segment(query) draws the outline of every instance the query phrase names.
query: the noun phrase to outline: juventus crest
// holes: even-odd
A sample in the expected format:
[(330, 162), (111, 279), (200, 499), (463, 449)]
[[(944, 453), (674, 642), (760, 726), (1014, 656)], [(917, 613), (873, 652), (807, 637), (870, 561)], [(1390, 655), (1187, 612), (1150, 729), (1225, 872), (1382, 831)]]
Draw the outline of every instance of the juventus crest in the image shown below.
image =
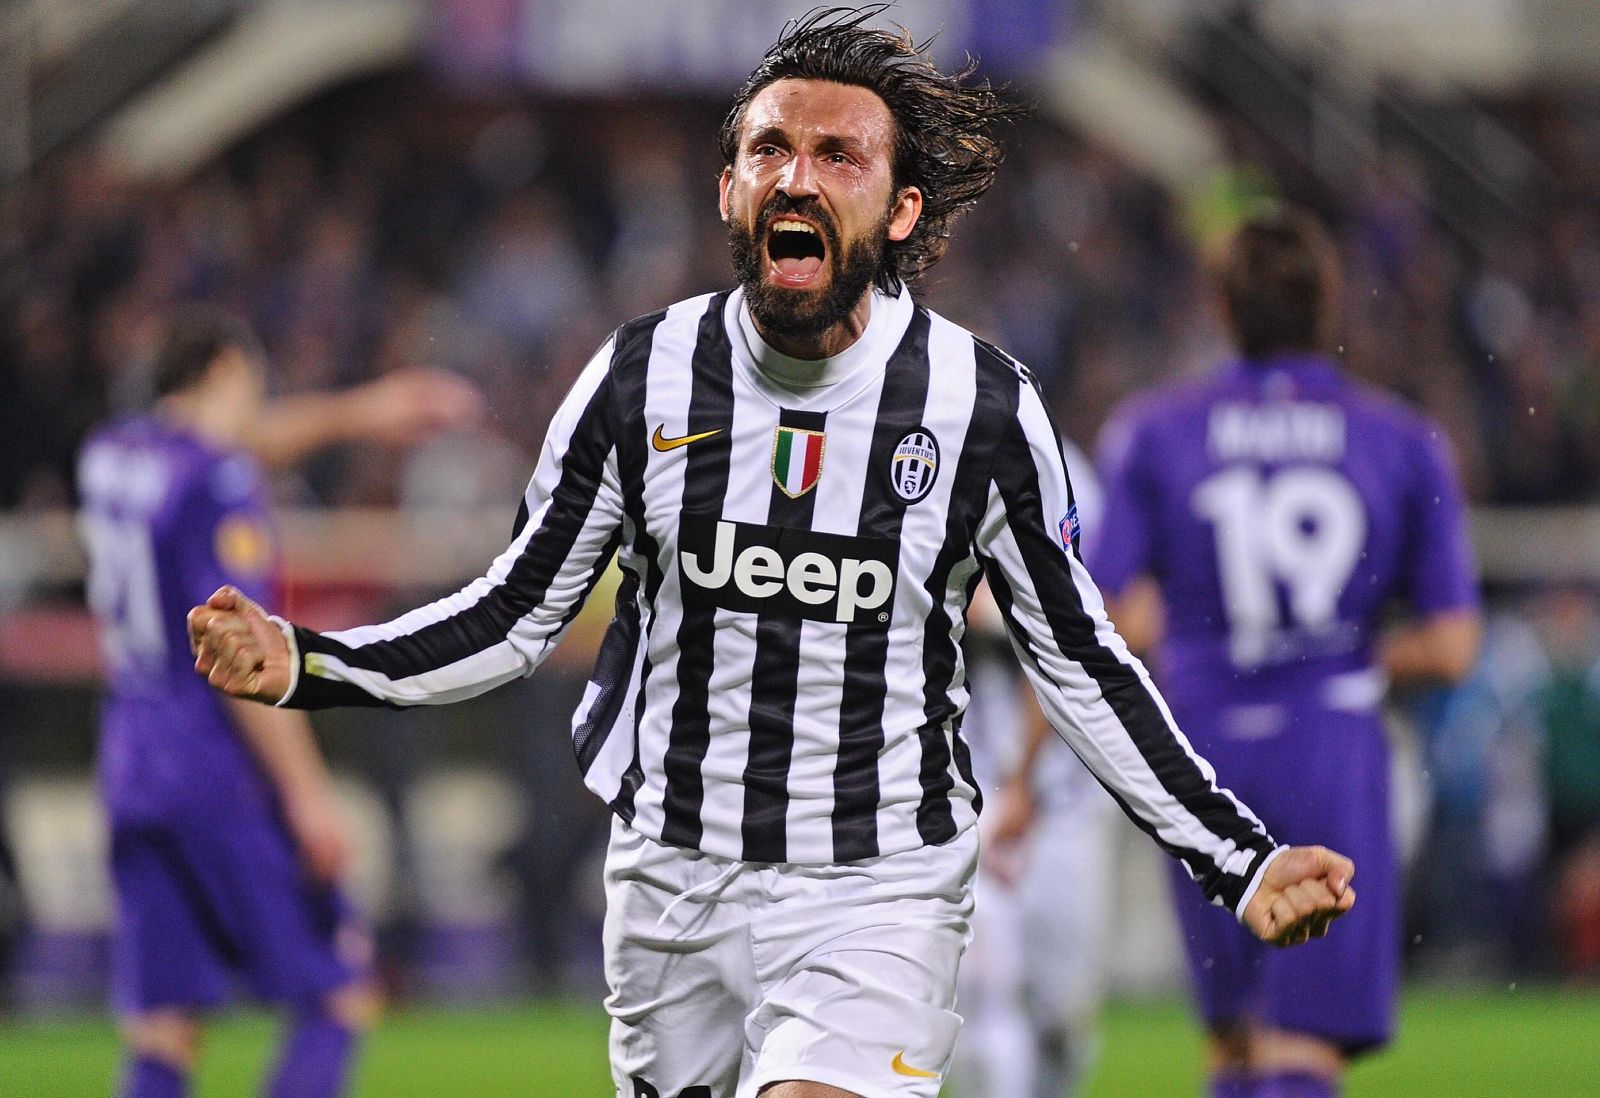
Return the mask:
[(937, 476), (939, 460), (939, 447), (934, 435), (924, 427), (920, 426), (900, 439), (892, 456), (890, 472), (891, 481), (897, 493), (908, 502), (915, 503), (926, 497), (933, 487)]

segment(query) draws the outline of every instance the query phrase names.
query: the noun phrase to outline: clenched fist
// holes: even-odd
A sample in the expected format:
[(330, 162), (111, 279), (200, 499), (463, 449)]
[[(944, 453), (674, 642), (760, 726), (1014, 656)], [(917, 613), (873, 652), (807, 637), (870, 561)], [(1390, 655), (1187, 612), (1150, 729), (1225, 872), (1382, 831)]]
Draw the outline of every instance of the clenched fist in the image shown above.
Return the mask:
[(263, 609), (231, 585), (218, 589), (204, 605), (193, 608), (186, 617), (191, 648), (196, 657), (195, 668), (213, 686), (231, 696), (276, 705), (287, 693), (291, 683), (290, 650), (284, 635)]
[(1244, 912), (1242, 921), (1259, 939), (1276, 946), (1291, 946), (1324, 936), (1331, 922), (1352, 908), (1356, 891), (1349, 885), (1356, 867), (1348, 858), (1321, 846), (1291, 848), (1276, 857), (1268, 867), (1260, 885)]

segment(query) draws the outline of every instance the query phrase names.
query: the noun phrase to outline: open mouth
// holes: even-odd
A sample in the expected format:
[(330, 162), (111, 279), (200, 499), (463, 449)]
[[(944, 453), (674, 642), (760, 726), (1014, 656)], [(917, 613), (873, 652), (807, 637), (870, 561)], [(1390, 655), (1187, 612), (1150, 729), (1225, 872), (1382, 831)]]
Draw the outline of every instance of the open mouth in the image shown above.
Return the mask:
[(767, 247), (774, 281), (781, 285), (793, 287), (802, 287), (811, 283), (822, 269), (826, 253), (825, 241), (815, 227), (805, 222), (790, 217), (778, 217), (772, 223), (768, 234)]

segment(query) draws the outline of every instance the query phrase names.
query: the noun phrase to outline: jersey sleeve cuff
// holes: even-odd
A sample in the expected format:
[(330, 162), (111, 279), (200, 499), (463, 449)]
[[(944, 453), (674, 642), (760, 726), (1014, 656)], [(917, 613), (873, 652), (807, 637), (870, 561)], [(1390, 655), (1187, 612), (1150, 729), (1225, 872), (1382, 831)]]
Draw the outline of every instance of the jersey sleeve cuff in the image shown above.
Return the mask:
[(285, 707), (296, 691), (299, 685), (301, 670), (301, 656), (294, 626), (287, 620), (275, 615), (269, 615), (269, 619), (276, 625), (284, 636), (288, 647), (289, 657), (289, 684), (283, 696), (274, 703), (274, 707)]
[(1237, 921), (1243, 925), (1245, 911), (1259, 889), (1268, 868), (1279, 856), (1287, 852), (1289, 846), (1277, 846), (1262, 858), (1252, 878), (1242, 894), (1234, 913)]

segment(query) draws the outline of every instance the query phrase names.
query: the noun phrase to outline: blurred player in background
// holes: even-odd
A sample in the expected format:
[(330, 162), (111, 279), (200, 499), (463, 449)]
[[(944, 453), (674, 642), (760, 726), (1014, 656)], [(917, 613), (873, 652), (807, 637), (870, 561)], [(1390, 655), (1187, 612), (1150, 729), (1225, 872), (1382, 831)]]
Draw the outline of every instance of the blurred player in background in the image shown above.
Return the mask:
[[(1351, 855), (1362, 868), (1362, 901), (1340, 934), (1289, 954), (1262, 949), (1234, 921), (1174, 890), (1191, 972), (1210, 1037), (1212, 1093), (1219, 1098), (1322, 1098), (1337, 1093), (1348, 1057), (1384, 1045), (1393, 1030), (1399, 958), (1399, 884), (1389, 824), (1388, 751), (1380, 710), (1387, 683), (1462, 679), (1474, 663), (1480, 632), (1477, 590), (1454, 460), (1440, 428), (1396, 400), (1353, 382), (1329, 356), (1342, 293), (1336, 255), (1320, 226), (1304, 213), (1278, 209), (1249, 218), (1232, 238), (1219, 269), (1225, 320), (1242, 357), (1213, 376), (1138, 398), (1111, 419), (1101, 438), (1108, 516), (1088, 550), (1112, 617), (1135, 647), (1151, 644), (1166, 618), (1157, 660), (1170, 709), (1198, 751), (1208, 756), (1274, 832), (1298, 843), (1315, 834)], [(1384, 628), (1396, 599), (1411, 612), (1405, 624)]]
[[(971, 698), (962, 728), (972, 747), (972, 771), (987, 804), (978, 826), (982, 843), (976, 883), (973, 941), (961, 966), (957, 997), (964, 1024), (951, 1077), (962, 1098), (1067, 1098), (1076, 1091), (1095, 1053), (1097, 1015), (1103, 995), (1112, 903), (1115, 803), (1049, 726), (1011, 649), (1003, 618), (986, 584), (973, 595), (965, 650)], [(1071, 442), (1063, 440), (1079, 521), (1092, 531), (1103, 512), (1103, 498), (1089, 461)]]
[(459, 381), (420, 371), (398, 374), (340, 394), (308, 394), (267, 406), (263, 355), (243, 325), (221, 313), (195, 309), (173, 316), (153, 364), (154, 410), (101, 428), (90, 437), (80, 457), (81, 527), (89, 558), (89, 599), (100, 624), (110, 686), (102, 717), (99, 780), (111, 827), (111, 866), (117, 901), (112, 996), (128, 1057), (119, 1089), (124, 1098), (166, 1098), (187, 1093), (204, 1011), (224, 1001), (231, 973), (242, 973), (257, 994), (290, 1009), (288, 1028), (267, 1092), (274, 1098), (320, 1098), (341, 1092), (358, 1035), (373, 1019), (379, 1002), (369, 977), (368, 936), (335, 883), (348, 863), (349, 840), (306, 717), (223, 698), (195, 680), (182, 620), (189, 605), (223, 582), (275, 604), (276, 558), (259, 458), (281, 465), (334, 442), (408, 439), (474, 415), (477, 395)]

